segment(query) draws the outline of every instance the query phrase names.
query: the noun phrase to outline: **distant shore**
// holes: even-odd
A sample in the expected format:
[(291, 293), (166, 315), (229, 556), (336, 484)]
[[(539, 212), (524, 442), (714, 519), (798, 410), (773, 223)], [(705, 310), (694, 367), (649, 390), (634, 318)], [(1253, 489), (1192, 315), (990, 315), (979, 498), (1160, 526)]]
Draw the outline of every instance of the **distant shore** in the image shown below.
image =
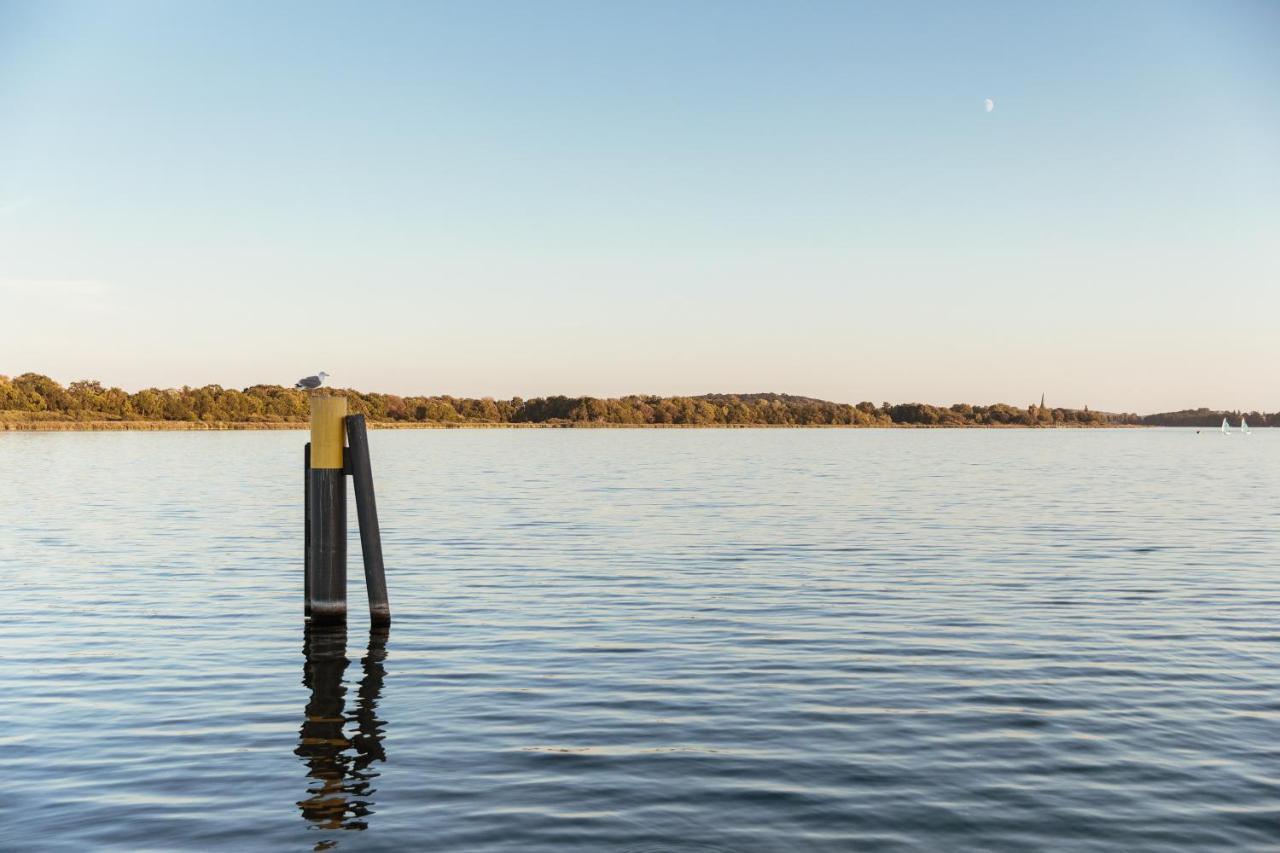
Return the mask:
[[(930, 425), (908, 424), (849, 425), (685, 424), (618, 424), (585, 422), (541, 423), (498, 423), (472, 422), (450, 423), (396, 422), (368, 422), (369, 429), (413, 430), (428, 429), (717, 429), (959, 429), (1061, 429), (1148, 428), (1143, 425), (1098, 424), (1029, 425), (1017, 424), (961, 425)], [(68, 421), (50, 420), (28, 421), (0, 421), (0, 432), (169, 431), (273, 431), (285, 430), (304, 431), (310, 428), (308, 422), (144, 421)]]
[(301, 429), (308, 423), (311, 395), (344, 396), (350, 412), (363, 414), (372, 428), (484, 428), (1077, 428), (1132, 426), (1172, 426), (1217, 428), (1223, 423), (1280, 426), (1280, 412), (1220, 411), (1202, 408), (1144, 415), (1048, 405), (1045, 396), (1027, 405), (955, 403), (946, 406), (915, 402), (844, 403), (778, 392), (712, 393), (690, 396), (631, 395), (605, 398), (557, 395), (529, 398), (458, 397), (447, 395), (409, 396), (332, 387), (314, 391), (276, 385), (255, 385), (240, 389), (217, 386), (142, 389), (133, 393), (92, 380), (76, 380), (65, 386), (44, 374), (24, 373), (12, 378), (0, 374), (0, 431), (111, 431)]

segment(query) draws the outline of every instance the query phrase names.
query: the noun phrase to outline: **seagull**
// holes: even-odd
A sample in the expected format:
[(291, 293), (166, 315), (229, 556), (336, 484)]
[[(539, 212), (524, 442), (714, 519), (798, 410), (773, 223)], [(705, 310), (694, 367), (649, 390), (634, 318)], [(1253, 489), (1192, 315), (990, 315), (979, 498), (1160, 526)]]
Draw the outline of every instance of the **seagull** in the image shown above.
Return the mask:
[(316, 375), (306, 377), (299, 380), (294, 387), (298, 389), (302, 389), (313, 390), (319, 388), (324, 382), (328, 375), (325, 371), (321, 371)]

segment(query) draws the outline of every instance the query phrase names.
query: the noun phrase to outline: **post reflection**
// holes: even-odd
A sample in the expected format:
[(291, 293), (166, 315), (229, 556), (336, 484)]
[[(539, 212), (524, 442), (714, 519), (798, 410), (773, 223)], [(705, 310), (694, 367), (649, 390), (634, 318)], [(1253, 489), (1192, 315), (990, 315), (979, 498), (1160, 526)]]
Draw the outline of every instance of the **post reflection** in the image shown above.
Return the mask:
[[(373, 782), (379, 774), (372, 766), (375, 761), (386, 761), (383, 743), (385, 723), (376, 716), (385, 672), (387, 628), (371, 629), (367, 654), (361, 661), (363, 673), (357, 689), (354, 712), (347, 716), (344, 677), (348, 664), (345, 625), (307, 626), (304, 643), (305, 661), (303, 682), (311, 691), (295, 752), (307, 764), (310, 781), (306, 798), (297, 803), (305, 819), (322, 831), (361, 830), (368, 828), (368, 818), (373, 812)], [(316, 850), (329, 849), (337, 843), (335, 838), (318, 841)], [(348, 724), (354, 724), (354, 731), (348, 733)]]

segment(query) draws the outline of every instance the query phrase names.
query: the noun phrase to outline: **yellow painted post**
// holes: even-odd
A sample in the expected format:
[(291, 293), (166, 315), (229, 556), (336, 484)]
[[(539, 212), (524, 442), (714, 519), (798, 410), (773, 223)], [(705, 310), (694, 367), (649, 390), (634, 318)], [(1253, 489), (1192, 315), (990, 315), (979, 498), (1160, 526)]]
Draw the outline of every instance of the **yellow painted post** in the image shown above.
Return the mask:
[(347, 414), (347, 401), (345, 397), (314, 394), (310, 397), (311, 413), (311, 464), (313, 469), (344, 469), (343, 451), (345, 440), (345, 428), (344, 419)]
[(346, 488), (344, 468), (344, 445), (347, 402), (345, 397), (314, 394), (310, 397), (311, 415), (310, 492), (311, 542), (308, 591), (310, 616), (315, 621), (344, 621), (347, 614), (346, 589)]

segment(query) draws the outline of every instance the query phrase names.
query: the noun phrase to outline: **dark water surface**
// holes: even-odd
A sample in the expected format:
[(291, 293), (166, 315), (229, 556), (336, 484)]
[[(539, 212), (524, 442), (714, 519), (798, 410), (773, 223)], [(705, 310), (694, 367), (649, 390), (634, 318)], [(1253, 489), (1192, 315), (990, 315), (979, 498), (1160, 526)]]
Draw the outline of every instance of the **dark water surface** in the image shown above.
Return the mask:
[(5, 811), (0, 848), (19, 850), (158, 850), (709, 851), (1278, 849), (1280, 835), (1280, 433), (1259, 430), (1249, 437), (1179, 431), (529, 431), (375, 431), (371, 436), (395, 621), (387, 635), (369, 635), (356, 539), (351, 544), (353, 618), (346, 632), (304, 635), (301, 607), (301, 433), (0, 434), (0, 682)]

